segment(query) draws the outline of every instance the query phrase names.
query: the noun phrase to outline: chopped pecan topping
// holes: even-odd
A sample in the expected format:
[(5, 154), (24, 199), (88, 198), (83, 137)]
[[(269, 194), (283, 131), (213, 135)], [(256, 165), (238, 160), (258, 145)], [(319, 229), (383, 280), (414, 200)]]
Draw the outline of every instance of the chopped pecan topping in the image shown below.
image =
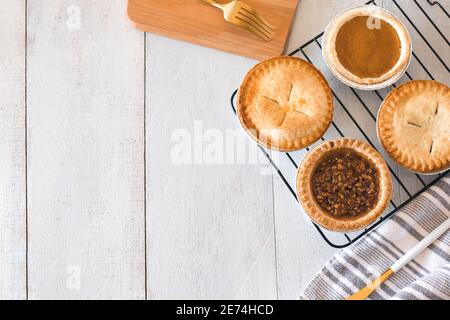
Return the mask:
[(379, 191), (379, 182), (377, 170), (373, 164), (351, 149), (345, 148), (344, 149), (334, 150), (325, 155), (319, 162), (313, 174), (312, 185), (313, 194), (321, 208), (331, 215), (339, 218), (352, 217), (369, 212), (374, 208), (378, 199)]

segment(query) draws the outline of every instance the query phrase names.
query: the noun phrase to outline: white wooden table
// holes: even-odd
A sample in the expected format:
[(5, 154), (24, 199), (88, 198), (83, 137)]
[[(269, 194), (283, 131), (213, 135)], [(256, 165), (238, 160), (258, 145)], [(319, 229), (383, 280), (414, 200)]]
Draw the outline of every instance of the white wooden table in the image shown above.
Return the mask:
[[(184, 128), (194, 135), (195, 128), (224, 130), (240, 128), (228, 104), (230, 95), (254, 61), (222, 52), (139, 32), (126, 20), (126, 0), (1, 0), (0, 16), (0, 298), (35, 299), (117, 298), (122, 299), (199, 298), (296, 298), (313, 275), (334, 252), (320, 237), (277, 175), (262, 175), (260, 164), (175, 164), (171, 157), (174, 148), (173, 133)], [(344, 8), (365, 2), (360, 0), (301, 0), (289, 44), (288, 51), (295, 48), (322, 30), (330, 19)]]

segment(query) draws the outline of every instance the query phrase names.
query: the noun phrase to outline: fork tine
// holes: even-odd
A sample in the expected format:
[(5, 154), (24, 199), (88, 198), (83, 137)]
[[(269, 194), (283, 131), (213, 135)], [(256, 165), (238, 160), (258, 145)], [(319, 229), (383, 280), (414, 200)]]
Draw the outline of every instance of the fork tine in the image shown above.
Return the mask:
[(269, 31), (273, 31), (274, 30), (270, 24), (259, 14), (253, 9), (250, 6), (246, 5), (242, 5), (241, 9), (247, 12), (248, 14), (252, 16), (260, 22), (260, 24), (264, 25)]
[(241, 27), (252, 33), (258, 37), (266, 42), (268, 42), (270, 39), (263, 33), (262, 33), (257, 29), (251, 25), (245, 20), (239, 17), (235, 17), (237, 24)]
[(263, 27), (256, 22), (250, 17), (248, 16), (244, 13), (239, 11), (239, 12), (236, 13), (236, 18), (240, 17), (243, 20), (247, 23), (253, 28), (257, 30), (261, 33), (265, 35), (268, 39), (271, 39), (272, 35), (270, 31), (268, 31)]
[(259, 29), (250, 21), (244, 16), (236, 16), (235, 19), (236, 19), (240, 22), (239, 25), (257, 36), (263, 40), (267, 42), (271, 39), (270, 38), (267, 34), (263, 32)]
[(262, 24), (250, 14), (249, 14), (245, 11), (238, 11), (238, 13), (236, 13), (244, 16), (260, 29), (262, 31), (270, 37), (272, 33), (269, 29)]
[(258, 29), (258, 30), (266, 35), (270, 38), (271, 36), (271, 32), (267, 30), (257, 22), (253, 19), (244, 13), (242, 12), (238, 12), (237, 15), (240, 15), (243, 19), (244, 17), (246, 21), (254, 27)]

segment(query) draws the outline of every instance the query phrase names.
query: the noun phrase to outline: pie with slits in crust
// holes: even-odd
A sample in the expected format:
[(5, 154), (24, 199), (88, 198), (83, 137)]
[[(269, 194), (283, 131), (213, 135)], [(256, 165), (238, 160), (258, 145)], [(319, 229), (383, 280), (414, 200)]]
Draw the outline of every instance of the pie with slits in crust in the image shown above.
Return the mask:
[(392, 91), (386, 98), (381, 107), (378, 115), (377, 128), (380, 141), (387, 153), (401, 166), (409, 170), (420, 173), (434, 173), (446, 170), (450, 167), (450, 88), (444, 84), (430, 80), (409, 81)]
[(326, 80), (320, 72), (309, 63), (298, 58), (283, 56), (268, 59), (259, 63), (250, 70), (244, 79), (240, 87), (237, 98), (237, 111), (240, 122), (249, 135), (260, 144), (271, 149), (282, 151), (290, 151), (302, 149), (318, 140), (325, 132), (332, 121), (333, 109), (333, 103), (332, 92)]

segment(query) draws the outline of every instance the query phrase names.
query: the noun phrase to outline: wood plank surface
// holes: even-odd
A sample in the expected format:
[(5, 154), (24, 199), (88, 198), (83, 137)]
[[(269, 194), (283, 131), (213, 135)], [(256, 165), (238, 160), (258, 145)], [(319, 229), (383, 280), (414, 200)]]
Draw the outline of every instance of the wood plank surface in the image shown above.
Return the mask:
[(26, 205), (25, 190), (26, 186), (25, 159), (25, 26), (26, 22), (25, 15), (25, 1), (20, 0), (7, 0), (2, 2), (2, 7), (0, 11), (0, 167), (2, 171), (0, 178), (0, 299), (26, 299)]
[(141, 299), (145, 298), (144, 173), (144, 35), (133, 29), (125, 17), (126, 2), (117, 0), (45, 0), (28, 2), (28, 177), (29, 299), (72, 299), (76, 298), (105, 299)]
[(295, 14), (298, 0), (279, 0), (275, 1), (263, 0), (246, 0), (245, 2), (250, 5), (269, 22), (274, 29), (273, 38), (267, 43), (254, 35), (240, 28), (225, 21), (221, 10), (199, 0), (187, 0), (183, 1), (171, 0), (129, 0), (128, 11), (128, 16), (138, 29), (206, 46), (260, 60), (272, 56), (281, 54), (284, 50), (292, 20)]
[[(250, 155), (261, 154), (241, 128), (229, 105), (229, 98), (247, 71), (256, 61), (219, 51), (136, 31), (127, 18), (127, 0), (3, 0), (0, 16), (0, 184), (0, 299), (159, 299), (163, 298), (210, 299), (296, 299), (311, 278), (335, 251), (324, 242), (282, 181), (265, 160), (250, 161)], [(291, 51), (320, 32), (337, 12), (366, 0), (301, 0), (287, 47)], [(428, 42), (443, 53), (447, 45), (427, 17), (417, 7), (416, 1), (396, 0), (421, 29)], [(437, 79), (448, 83), (448, 76), (436, 56), (406, 19), (412, 36), (414, 49)], [(333, 79), (332, 86), (338, 86), (341, 99), (350, 106), (365, 127), (373, 124), (362, 116), (364, 111), (352, 92)], [(436, 24), (447, 30), (448, 18), (438, 6), (430, 7), (426, 0), (417, 0)], [(394, 173), (408, 180), (408, 188), (421, 188), (421, 182), (393, 164)], [(414, 59), (408, 72), (416, 79), (430, 77)], [(306, 51), (324, 72), (329, 75), (317, 49), (312, 46)], [(376, 113), (377, 102), (372, 93), (358, 92)], [(183, 162), (179, 142), (186, 138), (190, 147), (188, 160)], [(401, 202), (407, 196), (397, 182), (392, 200)], [(403, 18), (392, 0), (375, 0)], [(359, 134), (349, 120), (343, 131), (350, 136)], [(345, 121), (345, 115), (337, 112), (336, 121)], [(292, 155), (300, 160), (304, 150)], [(211, 150), (211, 146), (222, 144), (223, 148)], [(440, 57), (448, 64), (448, 54)], [(379, 90), (383, 96), (389, 91)]]
[[(147, 122), (147, 219), (148, 297), (152, 299), (168, 298), (203, 299), (276, 298), (276, 275), (271, 174), (261, 175), (261, 166), (250, 164), (245, 155), (240, 165), (241, 151), (225, 146), (230, 133), (245, 143), (243, 152), (259, 153), (255, 146), (240, 127), (229, 105), (229, 95), (254, 61), (229, 54), (157, 36), (147, 35)], [(220, 148), (226, 156), (234, 152), (231, 161), (205, 157), (207, 147), (213, 145), (214, 141), (223, 139), (224, 146)], [(188, 147), (189, 158), (186, 162), (176, 150), (181, 140), (184, 147)]]

